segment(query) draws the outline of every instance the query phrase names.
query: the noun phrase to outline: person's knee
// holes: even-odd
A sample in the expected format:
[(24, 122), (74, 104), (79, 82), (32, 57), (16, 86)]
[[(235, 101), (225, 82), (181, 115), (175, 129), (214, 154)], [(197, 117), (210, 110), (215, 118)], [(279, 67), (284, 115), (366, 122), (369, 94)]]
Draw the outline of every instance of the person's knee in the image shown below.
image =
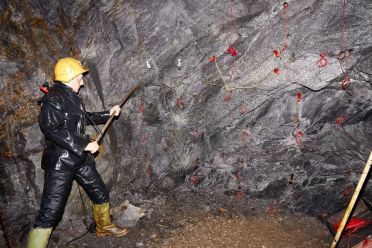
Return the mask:
[(33, 226), (35, 228), (55, 228), (61, 220), (63, 215), (64, 210), (57, 210), (50, 209), (46, 210), (41, 210), (38, 215)]

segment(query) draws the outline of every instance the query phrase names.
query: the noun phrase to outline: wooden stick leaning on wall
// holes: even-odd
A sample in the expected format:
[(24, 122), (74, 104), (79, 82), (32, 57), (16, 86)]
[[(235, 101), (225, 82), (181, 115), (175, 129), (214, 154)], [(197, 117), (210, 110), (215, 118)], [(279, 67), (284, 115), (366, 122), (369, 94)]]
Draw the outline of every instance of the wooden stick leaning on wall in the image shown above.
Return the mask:
[(348, 206), (342, 220), (335, 236), (331, 245), (331, 248), (335, 248), (336, 247), (339, 240), (348, 220), (354, 207), (359, 195), (362, 188), (364, 184), (369, 171), (372, 164), (372, 152), (371, 152), (368, 160), (363, 171), (357, 186), (355, 190)]

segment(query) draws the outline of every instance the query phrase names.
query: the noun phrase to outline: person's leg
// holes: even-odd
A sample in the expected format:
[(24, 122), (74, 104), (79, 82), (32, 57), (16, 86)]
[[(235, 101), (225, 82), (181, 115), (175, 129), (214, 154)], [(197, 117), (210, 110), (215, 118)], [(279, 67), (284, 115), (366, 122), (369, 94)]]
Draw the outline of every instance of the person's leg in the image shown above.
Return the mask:
[(71, 190), (73, 178), (73, 171), (61, 172), (57, 171), (47, 170), (44, 175), (44, 184), (41, 205), (39, 212), (32, 229), (30, 232), (27, 245), (28, 248), (43, 248), (47, 246), (49, 238), (53, 228), (57, 226), (63, 215), (64, 209), (69, 195)]
[(83, 187), (85, 191), (93, 202), (93, 214), (96, 225), (96, 235), (100, 237), (104, 236), (111, 235), (118, 237), (126, 235), (128, 232), (128, 228), (122, 228), (112, 223), (111, 221), (109, 209), (109, 194), (105, 185), (97, 171), (94, 163), (89, 163), (82, 166), (77, 169), (75, 173), (75, 180)]

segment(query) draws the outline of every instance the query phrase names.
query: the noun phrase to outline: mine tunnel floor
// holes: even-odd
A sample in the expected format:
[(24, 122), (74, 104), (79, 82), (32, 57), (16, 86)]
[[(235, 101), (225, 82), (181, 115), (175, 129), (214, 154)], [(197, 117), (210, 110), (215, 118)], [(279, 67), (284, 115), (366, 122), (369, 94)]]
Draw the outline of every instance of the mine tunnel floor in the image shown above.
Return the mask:
[(148, 213), (140, 219), (136, 226), (130, 229), (130, 233), (124, 237), (120, 238), (105, 237), (101, 238), (96, 237), (94, 233), (88, 233), (81, 238), (66, 246), (62, 245), (85, 232), (84, 225), (80, 222), (68, 231), (62, 227), (58, 228), (50, 240), (55, 243), (48, 247), (98, 247), (133, 248), (137, 247), (154, 248), (195, 248), (244, 247), (259, 248), (279, 248), (283, 247), (308, 248), (328, 247), (327, 237), (329, 233), (326, 227), (317, 218), (292, 212), (274, 204), (263, 207), (256, 207), (251, 201), (244, 199), (239, 199), (233, 196), (225, 196), (205, 195), (190, 191), (192, 192), (153, 192), (145, 198), (143, 194), (138, 193), (132, 194), (128, 192), (120, 193), (116, 192), (111, 201), (113, 206), (117, 205), (124, 200), (128, 200), (136, 206), (148, 208)]

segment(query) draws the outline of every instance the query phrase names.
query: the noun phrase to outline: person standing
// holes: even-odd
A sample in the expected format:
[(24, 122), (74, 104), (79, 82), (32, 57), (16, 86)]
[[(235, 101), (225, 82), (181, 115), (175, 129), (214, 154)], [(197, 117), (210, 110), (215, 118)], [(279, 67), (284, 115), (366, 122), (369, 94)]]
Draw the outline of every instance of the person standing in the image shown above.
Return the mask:
[(84, 85), (83, 76), (89, 71), (79, 61), (73, 58), (66, 57), (58, 60), (54, 68), (54, 84), (46, 95), (40, 100), (41, 108), (38, 120), (40, 128), (45, 137), (45, 145), (42, 157), (41, 166), (44, 171), (44, 184), (40, 209), (29, 235), (27, 243), (27, 248), (44, 248), (48, 245), (49, 237), (62, 218), (66, 203), (74, 180), (83, 188), (93, 203), (93, 215), (96, 226), (96, 235), (100, 237), (110, 235), (120, 237), (128, 234), (128, 229), (119, 227), (111, 222), (109, 207), (109, 193), (96, 168), (93, 154), (100, 148), (97, 142), (89, 140), (89, 136), (85, 134), (86, 125), (93, 125), (104, 124), (111, 115), (119, 116), (121, 110), (118, 104), (107, 111), (90, 113), (85, 111), (85, 106), (78, 94), (80, 89)]

